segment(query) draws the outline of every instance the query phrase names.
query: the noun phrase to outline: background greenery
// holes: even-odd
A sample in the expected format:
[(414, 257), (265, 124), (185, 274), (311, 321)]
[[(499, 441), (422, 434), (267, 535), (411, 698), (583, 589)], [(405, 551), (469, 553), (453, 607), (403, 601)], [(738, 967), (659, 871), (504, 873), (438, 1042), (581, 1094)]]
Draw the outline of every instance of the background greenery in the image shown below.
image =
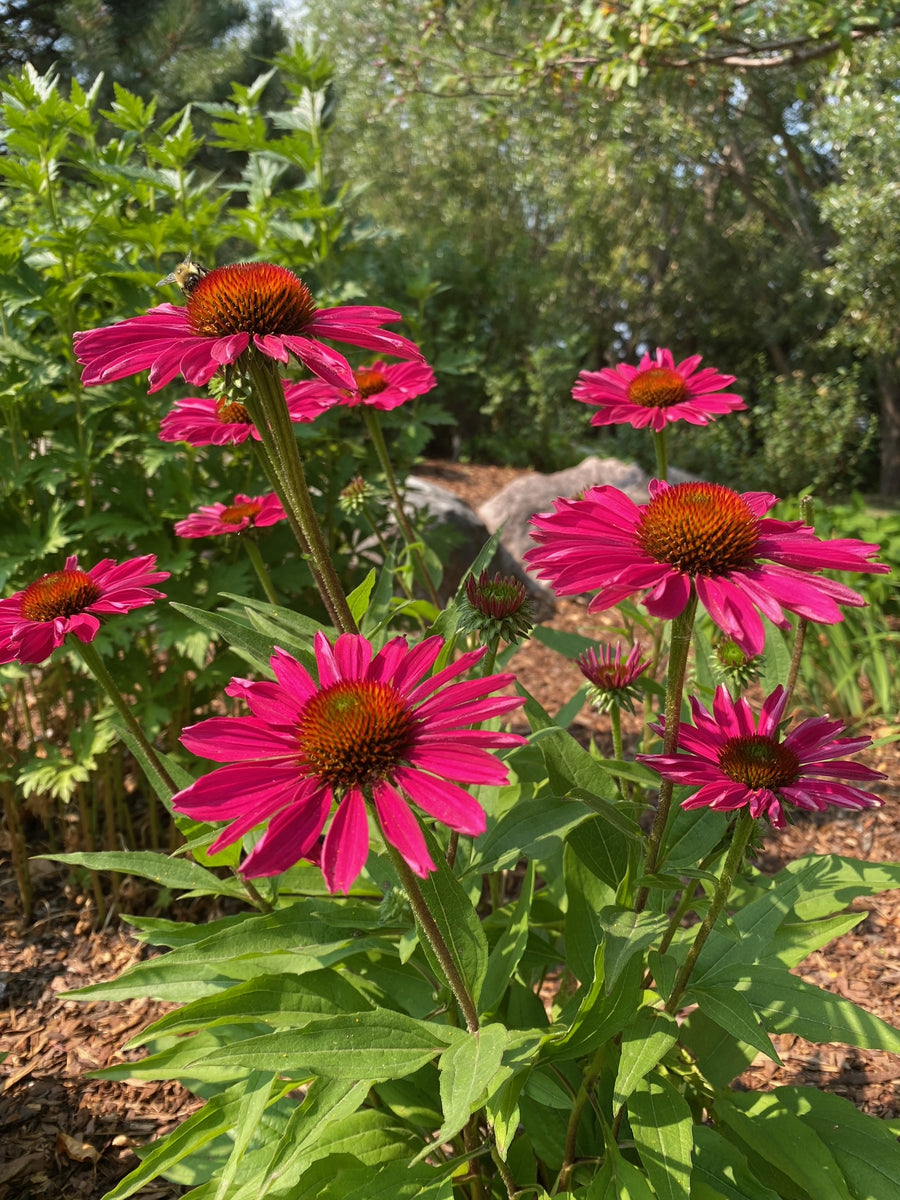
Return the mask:
[[(578, 371), (630, 359), (660, 344), (733, 374), (751, 408), (706, 430), (675, 430), (672, 464), (745, 488), (846, 498), (855, 488), (893, 498), (900, 490), (899, 283), (900, 53), (893, 5), (726, 4), (711, 27), (700, 3), (599, 5), (586, 27), (583, 6), (545, 3), (424, 5), (414, 1), (314, 0), (304, 11), (301, 44), (296, 21), (257, 4), (28, 3), (0, 5), (0, 58), (8, 72), (0, 110), (0, 418), (0, 584), (8, 594), (77, 552), (86, 563), (153, 552), (171, 573), (170, 598), (206, 608), (256, 587), (238, 545), (178, 542), (171, 525), (200, 504), (267, 489), (249, 446), (216, 453), (158, 442), (159, 419), (187, 389), (176, 382), (150, 398), (143, 377), (82, 391), (71, 333), (138, 313), (165, 298), (154, 286), (188, 250), (208, 266), (254, 256), (286, 263), (302, 274), (320, 303), (392, 304), (437, 370), (439, 390), (387, 417), (387, 432), (402, 471), (424, 450), (553, 469), (593, 452), (649, 461), (647, 439), (628, 428), (596, 432), (569, 393)], [(35, 806), (93, 801), (86, 819), (101, 839), (121, 828), (126, 770), (81, 672), (62, 653), (34, 687), (31, 674), (5, 667), (3, 795), (22, 788)], [(220, 662), (213, 639), (173, 611), (151, 634), (140, 612), (102, 633), (144, 723), (171, 749), (183, 724), (218, 694), (235, 661)], [(348, 567), (369, 528), (338, 508), (338, 491), (355, 473), (378, 474), (355, 413), (341, 410), (297, 431), (331, 542), (355, 584), (363, 563)], [(883, 618), (896, 603), (891, 584), (875, 580), (872, 611), (849, 616), (839, 672), (813, 657), (807, 686), (813, 699), (857, 718), (868, 704), (891, 707)], [(313, 613), (318, 603), (284, 530), (273, 529), (268, 553), (280, 594)], [(873, 519), (854, 501), (835, 513), (835, 533), (895, 545), (886, 508)]]

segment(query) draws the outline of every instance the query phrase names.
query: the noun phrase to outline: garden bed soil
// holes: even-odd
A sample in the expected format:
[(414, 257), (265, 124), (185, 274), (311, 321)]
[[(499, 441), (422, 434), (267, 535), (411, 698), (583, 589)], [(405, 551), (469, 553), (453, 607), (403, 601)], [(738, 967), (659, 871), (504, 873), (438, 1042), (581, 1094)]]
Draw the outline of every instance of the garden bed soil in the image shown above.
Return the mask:
[[(118, 1047), (168, 1007), (147, 999), (118, 1003), (84, 1003), (66, 998), (66, 991), (116, 976), (147, 953), (121, 926), (96, 929), (92, 896), (74, 890), (65, 869), (42, 861), (34, 863), (36, 891), (35, 917), (25, 925), (19, 911), (7, 844), (0, 840), (0, 1054), (5, 1054), (0, 1079), (0, 1200), (97, 1200), (138, 1163), (132, 1149), (165, 1134), (198, 1108), (200, 1103), (175, 1082), (120, 1082), (90, 1078), (91, 1071), (124, 1061)], [(900, 890), (856, 901), (851, 907), (866, 915), (852, 931), (810, 956), (796, 972), (806, 980), (853, 1000), (890, 1023), (900, 1026)], [(760, 1054), (739, 1083), (760, 1090), (787, 1084), (811, 1086), (845, 1097), (867, 1113), (885, 1118), (900, 1118), (900, 1056), (837, 1045), (814, 1045), (794, 1036), (774, 1037), (782, 1067)], [(838, 811), (800, 821), (780, 834), (769, 834), (761, 848), (757, 864), (768, 873), (803, 855), (832, 853), (877, 861), (900, 861), (900, 751), (892, 743), (872, 750), (866, 761), (889, 775), (884, 808), (857, 814)], [(553, 712), (580, 687), (581, 676), (573, 665), (535, 641), (517, 653), (510, 664), (539, 702)], [(520, 473), (516, 469), (433, 462), (417, 470), (477, 508)], [(599, 638), (612, 622), (606, 614), (588, 615), (585, 601), (560, 600), (554, 626)], [(154, 912), (155, 891), (136, 881), (125, 881), (118, 902), (120, 912)], [(572, 728), (581, 741), (595, 738), (603, 750), (610, 750), (606, 723), (585, 707)], [(185, 1190), (160, 1181), (143, 1188), (140, 1200), (173, 1200)], [(868, 729), (874, 738), (886, 735), (884, 726)]]

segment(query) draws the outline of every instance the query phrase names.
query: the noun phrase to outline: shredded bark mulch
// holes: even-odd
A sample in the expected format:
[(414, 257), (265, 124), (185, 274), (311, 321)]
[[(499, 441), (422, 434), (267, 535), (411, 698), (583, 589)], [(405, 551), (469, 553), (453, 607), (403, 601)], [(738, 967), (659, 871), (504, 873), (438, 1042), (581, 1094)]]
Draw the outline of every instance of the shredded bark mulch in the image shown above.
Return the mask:
[[(177, 1083), (117, 1082), (89, 1078), (92, 1071), (124, 1060), (118, 1047), (170, 1006), (147, 999), (121, 1003), (86, 1003), (67, 998), (64, 992), (116, 976), (147, 953), (122, 927), (96, 928), (92, 896), (75, 891), (66, 869), (39, 861), (34, 864), (37, 901), (31, 923), (21, 921), (5, 832), (0, 829), (0, 1056), (0, 1200), (98, 1200), (138, 1163), (131, 1149), (163, 1136), (199, 1107), (199, 1102)], [(804, 979), (853, 1000), (895, 1026), (900, 1024), (900, 890), (857, 901), (851, 907), (866, 914), (859, 926), (809, 957), (797, 971)], [(789, 1035), (774, 1037), (782, 1068), (760, 1054), (739, 1083), (759, 1090), (796, 1083), (843, 1095), (865, 1112), (885, 1118), (900, 1118), (900, 1055), (836, 1045), (815, 1045)], [(900, 831), (896, 817), (900, 795), (900, 753), (893, 743), (873, 750), (866, 761), (889, 774), (884, 809), (857, 814), (837, 812), (799, 823), (765, 840), (758, 864), (770, 873), (801, 855), (833, 853), (876, 861), (900, 861)], [(540, 703), (554, 713), (582, 683), (576, 667), (534, 641), (517, 653), (511, 665)], [(514, 469), (431, 462), (418, 470), (477, 507), (518, 474)], [(589, 616), (583, 601), (560, 601), (555, 626), (598, 638), (613, 625), (608, 615)], [(609, 752), (608, 724), (584, 707), (572, 728), (579, 740), (594, 739)], [(175, 1200), (185, 1189), (158, 1181), (139, 1192), (143, 1200)], [(119, 901), (121, 912), (152, 910), (153, 898), (141, 889)], [(868, 730), (876, 739), (886, 731), (875, 726)]]

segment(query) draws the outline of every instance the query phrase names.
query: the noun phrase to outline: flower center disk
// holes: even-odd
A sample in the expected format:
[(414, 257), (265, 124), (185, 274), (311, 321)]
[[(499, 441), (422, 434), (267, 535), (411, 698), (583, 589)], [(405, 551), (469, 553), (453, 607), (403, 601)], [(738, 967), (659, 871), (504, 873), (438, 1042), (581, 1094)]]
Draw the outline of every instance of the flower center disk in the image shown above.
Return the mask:
[(261, 504), (257, 502), (245, 502), (224, 508), (220, 516), (221, 523), (232, 525), (238, 525), (245, 519), (252, 523), (262, 508)]
[(642, 407), (667, 408), (687, 401), (690, 397), (690, 392), (683, 378), (674, 370), (662, 367), (653, 367), (639, 373), (627, 387), (627, 396), (630, 401)]
[(380, 372), (364, 368), (353, 372), (359, 394), (364, 399), (382, 392), (388, 388), (388, 381)]
[(756, 734), (729, 738), (719, 751), (718, 760), (721, 770), (731, 779), (755, 790), (764, 788), (774, 790), (792, 784), (800, 775), (800, 762), (795, 753), (783, 744), (765, 735)]
[(69, 571), (63, 570), (46, 575), (28, 586), (23, 592), (21, 604), (22, 615), (33, 621), (48, 622), (60, 617), (69, 617), (81, 612), (102, 596), (102, 590), (89, 574), (80, 570)]
[(245, 406), (235, 401), (231, 401), (226, 398), (220, 398), (215, 403), (215, 413), (218, 420), (224, 424), (242, 424), (251, 425), (252, 421)]
[(745, 569), (754, 563), (758, 536), (758, 519), (739, 494), (719, 484), (687, 483), (668, 488), (651, 501), (642, 512), (636, 531), (639, 544), (655, 561), (669, 564), (687, 575), (721, 575), (733, 570)]
[(308, 288), (288, 269), (269, 263), (239, 263), (214, 269), (198, 281), (186, 305), (189, 324), (197, 335), (208, 337), (223, 337), (238, 333), (264, 335), (301, 335), (315, 315), (316, 307)]
[(402, 696), (390, 685), (375, 680), (340, 681), (315, 694), (303, 708), (298, 729), (298, 739), (301, 761), (324, 782), (340, 789), (367, 785), (390, 776), (393, 770), (402, 763), (412, 744), (417, 723)]

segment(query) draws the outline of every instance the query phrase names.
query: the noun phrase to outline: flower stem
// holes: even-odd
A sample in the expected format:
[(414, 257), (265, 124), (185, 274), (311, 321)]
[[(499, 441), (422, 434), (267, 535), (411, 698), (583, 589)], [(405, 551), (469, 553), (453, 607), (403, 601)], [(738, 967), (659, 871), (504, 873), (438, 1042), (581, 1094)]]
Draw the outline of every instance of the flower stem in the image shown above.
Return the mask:
[(80, 654), (85, 666), (104, 690), (128, 729), (140, 746), (160, 780), (172, 796), (179, 790), (154, 749), (138, 724), (129, 705), (121, 693), (93, 644), (83, 642), (77, 638), (72, 638), (71, 643)]
[(654, 432), (654, 440), (657, 464), (657, 478), (662, 481), (667, 481), (667, 439), (668, 431), (666, 426), (662, 430)]
[[(681, 705), (692, 633), (697, 604), (697, 598), (692, 586), (689, 600), (683, 611), (672, 623), (665, 707), (665, 729), (663, 753), (670, 755), (676, 753), (681, 716)], [(651, 832), (645, 868), (645, 875), (652, 875), (658, 868), (660, 851), (669, 813), (674, 785), (670, 780), (663, 780), (660, 787), (657, 810)], [(642, 912), (650, 890), (646, 885), (640, 889), (635, 902), (635, 912)]]
[(301, 529), (315, 568), (314, 574), (324, 601), (340, 632), (358, 633), (358, 627), (350, 609), (314, 509), (277, 370), (271, 360), (262, 361), (260, 356), (254, 354), (249, 360), (249, 372), (253, 387), (246, 398), (248, 410), (256, 426), (284, 492), (283, 502), (287, 511), (293, 512)]
[(263, 560), (259, 547), (252, 534), (241, 539), (267, 598), (271, 604), (276, 605), (280, 602), (274, 589), (271, 578)]
[(432, 603), (439, 611), (442, 606), (424, 559), (418, 546), (418, 539), (410, 524), (403, 507), (402, 499), (381, 427), (376, 412), (369, 405), (364, 405), (364, 418), (392, 496), (397, 520), (407, 545), (410, 549), (421, 580)]
[[(616, 761), (620, 762), (624, 761), (623, 744), (621, 726), (621, 711), (618, 705), (614, 703), (609, 711), (613, 749), (613, 756)], [(617, 776), (617, 782), (623, 799), (631, 800), (631, 786), (628, 780)]]
[(425, 934), (464, 1016), (469, 1032), (476, 1032), (480, 1027), (474, 1001), (467, 988), (457, 967), (450, 950), (443, 938), (418, 884), (417, 878), (399, 853), (390, 843), (386, 842), (387, 850), (401, 883), (405, 890), (418, 925)]
[(605, 1043), (595, 1053), (584, 1075), (572, 1105), (566, 1131), (564, 1156), (554, 1189), (554, 1194), (558, 1191), (567, 1191), (574, 1165), (578, 1129), (582, 1113), (590, 1096), (590, 1092), (601, 1072), (606, 1056), (607, 1047)]
[(719, 916), (731, 891), (736, 874), (743, 858), (756, 821), (746, 809), (741, 815), (734, 828), (732, 843), (726, 858), (706, 915), (698, 930), (688, 955), (677, 977), (672, 991), (664, 1007), (670, 1014), (675, 1012), (703, 947)]
[(265, 474), (273, 490), (277, 495), (288, 516), (288, 520), (303, 558), (307, 562), (318, 590), (332, 622), (337, 629), (338, 623), (330, 598), (323, 579), (317, 568), (304, 533), (296, 515), (288, 499), (279, 474), (275, 468), (275, 463), (271, 453), (267, 453), (264, 445), (258, 445), (256, 449)]

